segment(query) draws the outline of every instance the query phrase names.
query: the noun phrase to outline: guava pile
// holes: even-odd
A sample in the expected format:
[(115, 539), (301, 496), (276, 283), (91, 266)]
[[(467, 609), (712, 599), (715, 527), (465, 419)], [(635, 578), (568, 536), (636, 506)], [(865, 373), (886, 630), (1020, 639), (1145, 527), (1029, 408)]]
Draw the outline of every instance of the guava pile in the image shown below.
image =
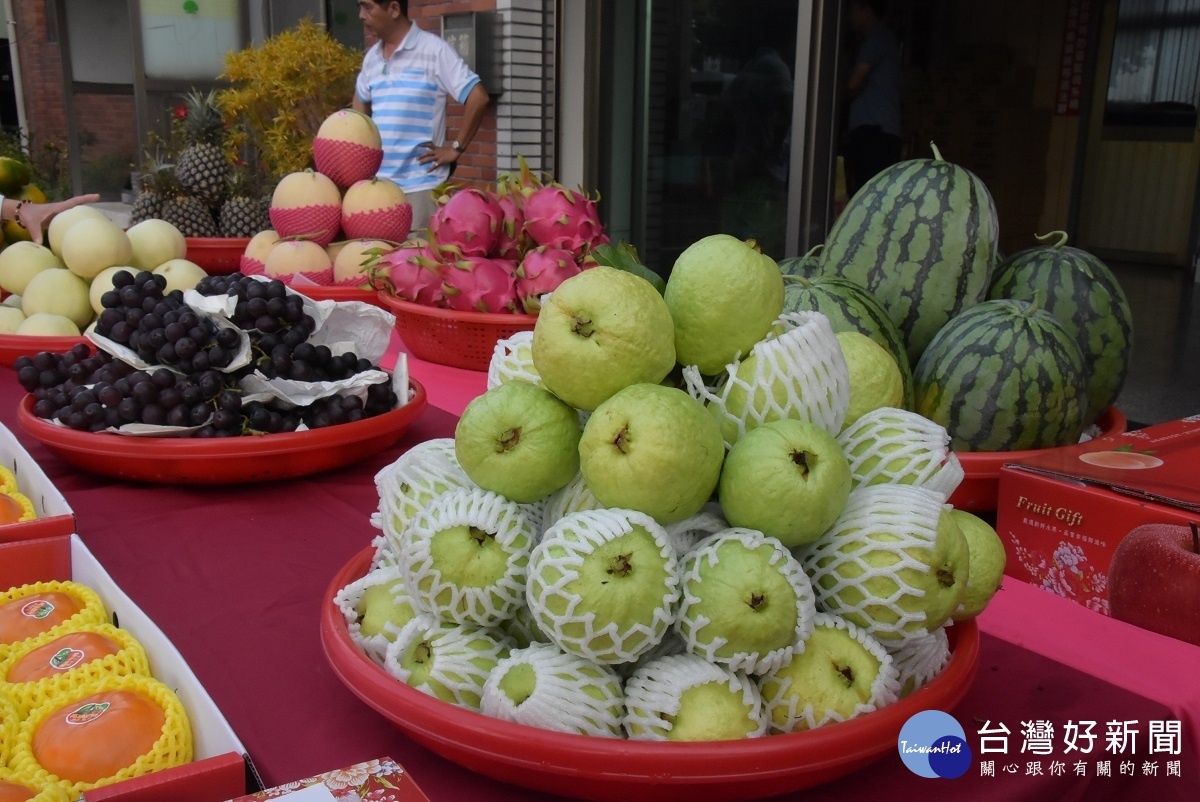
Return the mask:
[(535, 329), (498, 343), (489, 373), (489, 389), (464, 410), (453, 437), (418, 444), (377, 475), (379, 536), (370, 572), (342, 589), (335, 600), (362, 651), (400, 681), (452, 704), (513, 722), (600, 737), (677, 741), (737, 739), (806, 730), (866, 714), (902, 698), (937, 676), (950, 659), (946, 628), (981, 612), (1000, 585), (1005, 553), (988, 524), (945, 503), (963, 476), (943, 428), (897, 405), (898, 368), (856, 342), (848, 346), (818, 312), (782, 313), (783, 284), (778, 265), (749, 243), (718, 234), (695, 242), (677, 261), (663, 293), (634, 273), (599, 265), (566, 280), (545, 299)]

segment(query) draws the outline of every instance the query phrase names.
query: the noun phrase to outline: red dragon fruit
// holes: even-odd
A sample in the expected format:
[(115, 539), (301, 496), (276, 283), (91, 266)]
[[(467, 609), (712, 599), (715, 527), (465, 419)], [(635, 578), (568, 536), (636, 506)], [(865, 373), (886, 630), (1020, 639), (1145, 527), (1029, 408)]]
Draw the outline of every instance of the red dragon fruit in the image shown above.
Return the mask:
[(527, 314), (536, 314), (540, 309), (542, 295), (552, 292), (563, 281), (580, 272), (582, 268), (575, 260), (575, 255), (566, 249), (541, 246), (527, 252), (517, 271), (516, 293), (520, 303)]
[(515, 276), (517, 265), (515, 261), (477, 256), (469, 256), (448, 265), (443, 274), (443, 289), (448, 307), (460, 311), (473, 311), (489, 313), (518, 312), (518, 303), (516, 299)]
[(488, 256), (494, 250), (505, 213), (496, 200), (477, 188), (467, 187), (453, 192), (431, 216), (428, 228), (431, 246), (439, 253), (448, 258), (460, 258), (468, 256)]
[(503, 219), (498, 234), (496, 244), (491, 255), (500, 258), (520, 261), (529, 246), (528, 238), (524, 231), (523, 197), (505, 182), (499, 182), (495, 196), (496, 201), (503, 212)]
[(555, 183), (541, 188), (526, 197), (524, 203), (525, 231), (537, 245), (567, 249), (579, 256), (609, 241), (599, 220), (595, 201), (582, 191), (576, 192)]
[(425, 246), (403, 245), (395, 250), (379, 255), (368, 263), (368, 270), (373, 286), (389, 291), (395, 296), (407, 301), (434, 306), (443, 306), (445, 299), (442, 273), (445, 268)]

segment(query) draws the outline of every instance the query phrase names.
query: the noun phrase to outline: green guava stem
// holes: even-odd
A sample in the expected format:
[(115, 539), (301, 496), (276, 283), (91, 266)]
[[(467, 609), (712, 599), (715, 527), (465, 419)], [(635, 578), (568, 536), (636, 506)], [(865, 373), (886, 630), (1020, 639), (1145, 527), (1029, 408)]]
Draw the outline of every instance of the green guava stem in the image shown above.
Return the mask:
[(936, 574), (939, 584), (943, 587), (949, 588), (953, 586), (955, 582), (955, 577), (952, 571), (949, 571), (945, 569), (939, 569)]
[(593, 321), (589, 319), (576, 316), (575, 321), (572, 327), (572, 332), (585, 338), (590, 338), (594, 332)]
[(622, 453), (626, 453), (625, 445), (627, 440), (628, 426), (623, 426), (618, 432), (613, 441), (613, 445)]
[(605, 572), (610, 575), (621, 577), (627, 576), (632, 570), (631, 553), (616, 555)]
[(837, 669), (839, 674), (843, 677), (847, 687), (852, 687), (854, 680), (854, 671), (848, 666), (841, 666)]
[(469, 536), (473, 539), (477, 546), (483, 546), (493, 535), (487, 531), (474, 526), (469, 526), (468, 528)]
[[(1049, 247), (1056, 250), (1065, 246), (1068, 240), (1068, 235), (1065, 231), (1057, 230), (1041, 235), (1035, 235), (1035, 240), (1042, 244), (1049, 243)], [(1056, 240), (1053, 242), (1049, 241)]]
[(756, 592), (752, 592), (748, 601), (748, 605), (752, 610), (757, 611), (761, 610), (766, 604), (766, 597), (764, 594)]
[(938, 161), (942, 161), (944, 160), (938, 148), (935, 143), (931, 141), (930, 144), (931, 149), (934, 155), (934, 159)]
[(497, 442), (496, 453), (503, 453), (511, 450), (519, 444), (521, 437), (521, 428), (514, 428), (506, 431), (501, 435)]
[(794, 464), (799, 468), (803, 478), (807, 478), (811, 470), (810, 463), (810, 458), (808, 453), (802, 450), (792, 451), (791, 457)]
[(432, 652), (431, 644), (427, 641), (423, 641), (414, 649), (414, 661), (419, 664), (423, 664), (430, 659)]

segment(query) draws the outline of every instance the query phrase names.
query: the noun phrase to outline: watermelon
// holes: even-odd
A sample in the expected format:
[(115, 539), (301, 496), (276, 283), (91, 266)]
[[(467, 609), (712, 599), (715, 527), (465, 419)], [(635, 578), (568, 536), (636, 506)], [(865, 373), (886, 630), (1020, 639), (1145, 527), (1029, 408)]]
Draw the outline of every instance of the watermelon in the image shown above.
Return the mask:
[(1088, 420), (1084, 360), (1076, 340), (1056, 317), (1032, 304), (1017, 300), (991, 300), (978, 304), (954, 318), (934, 337), (914, 369), (915, 411), (946, 428), (955, 451), (1004, 451), (1045, 448), (1078, 442)]
[(905, 392), (904, 405), (906, 409), (913, 409), (913, 379), (911, 366), (900, 333), (877, 299), (861, 286), (843, 278), (831, 277), (804, 278), (786, 275), (783, 312), (817, 311), (825, 315), (829, 320), (834, 332), (857, 331), (867, 336), (887, 350), (897, 362), (904, 381)]
[(991, 299), (1010, 298), (1036, 303), (1059, 319), (1079, 344), (1084, 360), (1088, 400), (1087, 421), (1093, 421), (1117, 399), (1128, 374), (1133, 330), (1132, 315), (1128, 299), (1113, 273), (1101, 260), (1084, 250), (1066, 246), (1067, 234), (1060, 231), (1037, 237), (1039, 242), (1054, 242), (1015, 253), (1001, 264), (993, 277), (989, 293)]
[(943, 160), (934, 146), (935, 158), (904, 161), (880, 172), (857, 192), (837, 219), (820, 256), (820, 274), (841, 276), (864, 286), (881, 302), (902, 334), (911, 362), (915, 364), (933, 337), (952, 317), (985, 299), (998, 242), (998, 222), (994, 202), (984, 183), (967, 169)]
[(778, 262), (781, 273), (785, 276), (792, 276), (804, 278), (814, 278), (820, 275), (819, 270), (820, 260), (819, 255), (824, 246), (818, 244), (803, 256), (786, 258)]

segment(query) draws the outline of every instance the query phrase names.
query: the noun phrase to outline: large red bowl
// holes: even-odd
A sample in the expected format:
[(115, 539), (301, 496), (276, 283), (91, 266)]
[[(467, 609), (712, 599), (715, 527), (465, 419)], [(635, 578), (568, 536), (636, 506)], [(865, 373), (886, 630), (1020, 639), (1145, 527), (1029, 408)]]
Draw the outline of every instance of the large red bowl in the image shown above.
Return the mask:
[[(955, 452), (964, 469), (965, 477), (948, 501), (957, 508), (978, 513), (990, 513), (996, 511), (1000, 470), (1004, 464), (1029, 458), (1046, 450), (1042, 449), (998, 452)], [(1124, 415), (1114, 407), (1109, 407), (1095, 423), (1102, 431), (1101, 436), (1115, 436), (1125, 432), (1128, 424)]]
[(210, 275), (225, 275), (238, 271), (240, 260), (251, 238), (195, 237), (185, 237), (187, 248), (185, 258), (202, 268)]
[(45, 351), (57, 353), (65, 353), (77, 344), (84, 343), (94, 352), (94, 346), (83, 336), (44, 336), (5, 334), (0, 334), (0, 364), (11, 367), (18, 358), (25, 355), (33, 356), (40, 352)]
[(32, 414), (33, 397), (25, 396), (18, 410), (18, 422), (23, 430), (68, 463), (87, 471), (122, 479), (156, 483), (225, 484), (285, 479), (314, 474), (356, 463), (393, 445), (422, 413), (428, 403), (423, 385), (412, 379), (413, 398), (406, 405), (390, 412), (358, 421), (307, 431), (214, 439), (152, 438), (78, 431), (48, 422)]
[(574, 798), (615, 801), (684, 799), (694, 802), (752, 799), (793, 792), (849, 774), (896, 750), (899, 732), (909, 717), (925, 709), (951, 710), (966, 695), (978, 669), (979, 633), (973, 620), (959, 623), (950, 629), (953, 658), (940, 675), (918, 691), (888, 707), (859, 718), (810, 731), (741, 741), (678, 743), (615, 740), (554, 732), (506, 722), (445, 703), (400, 682), (358, 651), (333, 600), (339, 589), (367, 573), (373, 552), (369, 547), (358, 554), (338, 572), (325, 593), (320, 625), (323, 648), (336, 674), (354, 694), (418, 742), (445, 758), (499, 781)]

